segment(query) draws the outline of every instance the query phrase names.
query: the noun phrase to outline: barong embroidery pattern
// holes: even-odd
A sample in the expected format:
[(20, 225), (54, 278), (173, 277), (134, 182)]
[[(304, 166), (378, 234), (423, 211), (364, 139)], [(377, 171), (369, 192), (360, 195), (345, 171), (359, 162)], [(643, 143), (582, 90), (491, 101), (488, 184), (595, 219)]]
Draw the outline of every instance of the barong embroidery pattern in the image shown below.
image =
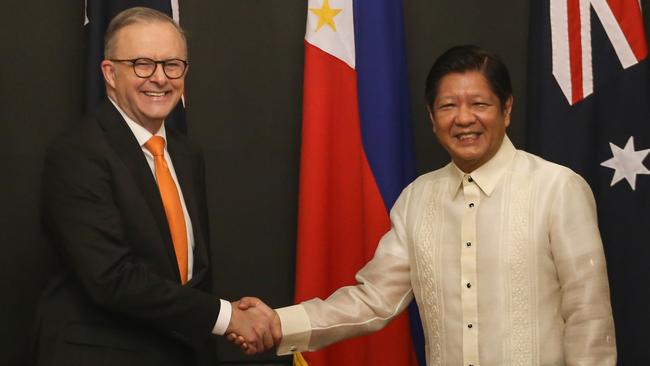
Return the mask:
[(422, 269), (417, 271), (422, 289), (420, 302), (424, 304), (420, 306), (420, 312), (424, 314), (426, 320), (427, 334), (432, 336), (427, 338), (428, 348), (427, 360), (429, 366), (442, 366), (444, 361), (442, 342), (444, 338), (444, 328), (442, 322), (443, 316), (443, 306), (442, 291), (439, 272), (442, 266), (440, 258), (440, 248), (439, 244), (443, 225), (438, 224), (445, 221), (444, 213), (440, 204), (443, 200), (442, 196), (447, 190), (448, 185), (444, 182), (431, 183), (432, 187), (428, 206), (423, 217), (417, 237), (414, 255), (417, 266)]
[(528, 231), (530, 227), (530, 191), (528, 179), (518, 179), (507, 173), (503, 187), (508, 187), (512, 193), (510, 203), (511, 212), (509, 226), (503, 237), (509, 238), (507, 248), (510, 253), (506, 258), (510, 258), (511, 312), (512, 316), (511, 321), (512, 336), (511, 343), (511, 352), (512, 366), (522, 366), (537, 365), (536, 357), (533, 357), (533, 333), (536, 318), (531, 306), (534, 294), (533, 290), (534, 284), (531, 277), (531, 272), (534, 268), (535, 261), (531, 260), (531, 244), (528, 239)]

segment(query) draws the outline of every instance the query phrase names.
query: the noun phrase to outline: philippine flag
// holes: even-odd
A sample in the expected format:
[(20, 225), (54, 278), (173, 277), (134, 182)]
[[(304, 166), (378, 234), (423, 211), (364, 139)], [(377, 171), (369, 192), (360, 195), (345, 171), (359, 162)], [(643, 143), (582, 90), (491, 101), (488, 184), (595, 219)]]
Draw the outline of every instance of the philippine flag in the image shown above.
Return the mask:
[[(316, 297), (325, 298), (341, 286), (353, 284), (355, 274), (373, 255), (379, 240), (390, 228), (388, 212), (401, 191), (413, 178), (415, 172), (412, 151), (412, 138), (402, 17), (402, 2), (398, 0), (353, 1), (349, 0), (309, 0), (305, 48), (302, 147), (301, 158), (296, 283), (296, 302)], [(329, 365), (416, 365), (407, 313), (402, 314), (384, 329), (370, 336), (345, 341), (321, 351), (305, 355), (310, 366)]]

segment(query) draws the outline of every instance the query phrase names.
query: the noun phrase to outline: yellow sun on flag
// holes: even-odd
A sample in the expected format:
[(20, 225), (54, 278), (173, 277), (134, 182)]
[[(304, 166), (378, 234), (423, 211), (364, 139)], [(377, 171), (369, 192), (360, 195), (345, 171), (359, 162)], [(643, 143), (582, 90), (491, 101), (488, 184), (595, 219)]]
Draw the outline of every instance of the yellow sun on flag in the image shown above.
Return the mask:
[(336, 31), (336, 25), (334, 21), (334, 17), (343, 10), (341, 9), (330, 8), (329, 4), (329, 0), (324, 0), (321, 8), (309, 8), (309, 10), (319, 17), (318, 23), (316, 31), (320, 30), (320, 28), (326, 24), (332, 28), (332, 30)]

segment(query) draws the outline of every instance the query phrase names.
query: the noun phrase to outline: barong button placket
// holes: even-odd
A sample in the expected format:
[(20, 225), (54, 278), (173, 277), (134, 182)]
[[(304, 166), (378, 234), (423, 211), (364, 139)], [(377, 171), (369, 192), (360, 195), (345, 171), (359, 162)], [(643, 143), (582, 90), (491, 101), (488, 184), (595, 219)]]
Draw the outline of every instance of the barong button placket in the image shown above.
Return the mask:
[(479, 336), (478, 317), (478, 297), (476, 284), (477, 282), (477, 251), (476, 245), (477, 235), (477, 209), (480, 202), (480, 190), (477, 184), (469, 175), (464, 175), (462, 181), (462, 190), (465, 207), (462, 214), (461, 231), (461, 240), (459, 244), (466, 246), (466, 250), (462, 251), (460, 260), (461, 281), (459, 285), (465, 288), (461, 293), (462, 321), (466, 326), (462, 334), (463, 350), (463, 365), (477, 364), (479, 357), (479, 351), (478, 340)]

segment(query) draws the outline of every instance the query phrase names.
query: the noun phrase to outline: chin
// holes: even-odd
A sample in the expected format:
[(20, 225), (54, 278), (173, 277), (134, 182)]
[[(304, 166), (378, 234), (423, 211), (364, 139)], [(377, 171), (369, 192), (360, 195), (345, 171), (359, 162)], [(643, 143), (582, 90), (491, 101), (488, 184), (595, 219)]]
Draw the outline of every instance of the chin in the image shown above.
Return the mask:
[(485, 153), (485, 151), (474, 147), (470, 148), (464, 149), (457, 149), (455, 154), (461, 158), (463, 159), (461, 160), (472, 161), (479, 160)]
[(147, 111), (145, 113), (146, 117), (152, 119), (164, 119), (171, 113), (172, 107), (166, 107), (164, 108), (151, 108)]

